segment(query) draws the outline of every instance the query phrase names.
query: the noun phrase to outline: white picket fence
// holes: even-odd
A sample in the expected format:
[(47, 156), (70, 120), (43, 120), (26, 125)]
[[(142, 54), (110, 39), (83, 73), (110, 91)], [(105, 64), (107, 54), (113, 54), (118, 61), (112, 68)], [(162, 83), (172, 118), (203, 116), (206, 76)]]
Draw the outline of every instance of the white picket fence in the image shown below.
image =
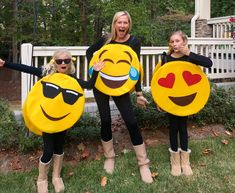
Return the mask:
[[(189, 38), (189, 46), (191, 51), (207, 56), (211, 58), (213, 62), (213, 67), (209, 69), (204, 70), (207, 75), (209, 79), (214, 79), (235, 78), (235, 48), (234, 43), (232, 38)], [(37, 67), (46, 63), (49, 62), (55, 50), (63, 47), (53, 46), (34, 46), (30, 43), (26, 43), (21, 45), (21, 61), (23, 64), (32, 65)], [(167, 47), (141, 47), (141, 56), (140, 61), (144, 68), (144, 73), (143, 88), (149, 89), (152, 76), (155, 67), (162, 52), (167, 51)], [(70, 50), (71, 54), (77, 59), (76, 62), (77, 66), (76, 71), (77, 77), (87, 80), (88, 78), (88, 67), (89, 65), (85, 56), (87, 46), (63, 46)], [(22, 73), (21, 85), (22, 83), (21, 92), (22, 96), (21, 96), (22, 105), (29, 91), (35, 82), (38, 80), (37, 77), (24, 73)], [(85, 90), (85, 94), (87, 98), (93, 96), (92, 92)]]

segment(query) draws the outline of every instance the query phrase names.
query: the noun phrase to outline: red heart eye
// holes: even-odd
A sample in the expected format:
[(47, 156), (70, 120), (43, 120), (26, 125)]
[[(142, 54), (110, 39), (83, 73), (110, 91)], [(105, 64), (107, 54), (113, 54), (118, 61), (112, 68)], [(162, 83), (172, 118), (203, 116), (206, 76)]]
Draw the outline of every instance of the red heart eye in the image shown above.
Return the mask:
[(184, 71), (183, 73), (183, 77), (188, 86), (194, 85), (195, 84), (199, 82), (200, 82), (201, 78), (202, 79), (201, 75), (197, 74), (192, 74), (192, 73), (188, 71)]
[(175, 80), (175, 75), (173, 73), (169, 73), (166, 77), (167, 78), (161, 78), (158, 80), (158, 84), (161, 86), (168, 88), (172, 88), (174, 84)]

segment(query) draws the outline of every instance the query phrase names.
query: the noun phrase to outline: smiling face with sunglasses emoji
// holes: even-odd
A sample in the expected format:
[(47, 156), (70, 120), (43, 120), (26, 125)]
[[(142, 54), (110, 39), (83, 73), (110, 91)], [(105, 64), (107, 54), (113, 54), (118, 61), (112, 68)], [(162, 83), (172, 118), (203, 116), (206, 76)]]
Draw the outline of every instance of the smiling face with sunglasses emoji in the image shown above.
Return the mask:
[(46, 76), (37, 82), (32, 88), (27, 97), (23, 107), (23, 116), (27, 127), (33, 132), (39, 135), (43, 132), (50, 133), (54, 133), (66, 130), (73, 126), (78, 120), (83, 112), (85, 100), (84, 93), (83, 89), (81, 88), (76, 79), (64, 74), (60, 73), (56, 73), (51, 75)]

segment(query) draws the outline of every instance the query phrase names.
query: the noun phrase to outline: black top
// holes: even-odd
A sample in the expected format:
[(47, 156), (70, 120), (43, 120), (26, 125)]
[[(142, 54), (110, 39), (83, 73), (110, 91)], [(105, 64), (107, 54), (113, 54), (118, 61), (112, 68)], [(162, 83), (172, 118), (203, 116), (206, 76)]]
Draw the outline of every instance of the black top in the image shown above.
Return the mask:
[[(113, 40), (108, 44), (122, 44), (130, 46), (137, 55), (140, 60), (140, 53), (141, 45), (139, 40), (133, 35), (131, 35), (129, 39), (125, 42), (117, 42)], [(99, 41), (89, 47), (86, 52), (86, 55), (88, 62), (89, 63), (93, 56), (93, 54), (103, 46), (104, 46), (105, 43), (107, 39), (107, 36), (103, 36), (102, 38), (98, 40)], [(141, 91), (141, 75), (135, 86), (135, 90), (138, 92), (139, 91)]]
[[(18, 64), (9, 62), (5, 62), (4, 68), (5, 67), (19, 71), (27, 73), (38, 76), (38, 77), (42, 78), (42, 69), (40, 66), (39, 68), (22, 64)], [(89, 81), (85, 81), (81, 79), (79, 79), (73, 75), (69, 75), (72, 77), (76, 79), (80, 86), (84, 89), (84, 88), (88, 89), (92, 89), (95, 83), (96, 79), (98, 75), (98, 71), (95, 71), (94, 69), (91, 79)]]
[(198, 54), (196, 54), (192, 52), (190, 52), (189, 56), (187, 56), (185, 55), (179, 58), (175, 58), (169, 55), (163, 54), (163, 58), (162, 61), (163, 61), (162, 65), (167, 62), (176, 61), (187, 61), (192, 63), (198, 65), (209, 68), (211, 67), (213, 63), (212, 62), (209, 58)]

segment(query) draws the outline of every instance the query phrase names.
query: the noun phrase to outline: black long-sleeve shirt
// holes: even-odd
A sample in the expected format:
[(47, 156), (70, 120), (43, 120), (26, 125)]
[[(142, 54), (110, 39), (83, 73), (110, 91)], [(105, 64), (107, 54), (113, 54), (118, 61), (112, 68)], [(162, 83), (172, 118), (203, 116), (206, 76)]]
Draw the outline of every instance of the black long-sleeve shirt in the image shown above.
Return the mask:
[[(139, 40), (133, 35), (131, 35), (129, 39), (125, 42), (117, 42), (113, 40), (109, 43), (112, 44), (122, 44), (130, 46), (135, 52), (140, 60), (140, 53), (141, 45)], [(107, 36), (104, 36), (100, 39), (94, 44), (89, 47), (86, 52), (86, 55), (88, 62), (89, 63), (93, 56), (93, 54), (103, 46), (104, 46), (105, 43), (107, 39)], [(142, 90), (141, 87), (141, 75), (135, 86), (135, 89), (137, 92)]]
[[(17, 70), (18, 71), (27, 73), (38, 76), (38, 77), (42, 78), (42, 69), (41, 67), (37, 68), (37, 67), (30, 66), (23, 64), (18, 64), (5, 61), (4, 67), (11, 69)], [(96, 79), (98, 75), (98, 71), (95, 71), (94, 69), (91, 79), (89, 81), (85, 81), (81, 79), (76, 78), (74, 75), (69, 75), (72, 77), (76, 79), (80, 86), (84, 89), (84, 88), (88, 89), (92, 89), (95, 83)]]
[(185, 55), (179, 58), (175, 58), (169, 55), (165, 55), (166, 59), (167, 62), (176, 61), (187, 61), (192, 63), (198, 65), (209, 68), (211, 67), (213, 63), (212, 62), (209, 58), (202, 55), (197, 54), (192, 52), (190, 52), (189, 56), (187, 56)]

